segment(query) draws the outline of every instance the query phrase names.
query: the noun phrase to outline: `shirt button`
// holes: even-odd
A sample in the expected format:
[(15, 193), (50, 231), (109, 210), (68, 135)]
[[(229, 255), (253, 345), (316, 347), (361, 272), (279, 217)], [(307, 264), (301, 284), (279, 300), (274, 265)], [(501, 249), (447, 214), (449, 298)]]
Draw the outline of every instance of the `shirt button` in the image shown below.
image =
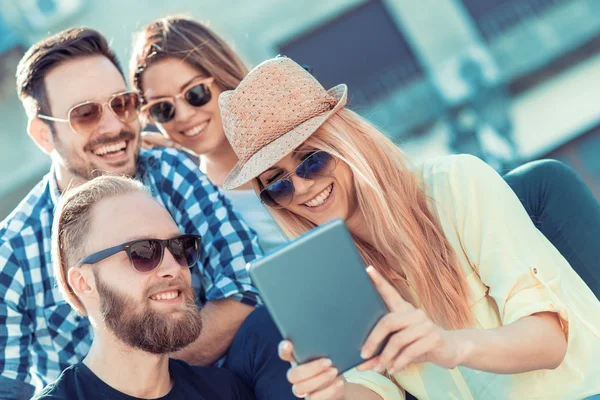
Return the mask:
[(79, 316), (75, 316), (75, 318), (74, 318), (76, 322), (80, 322), (82, 318)]
[(535, 274), (537, 274), (538, 270), (537, 272), (537, 268), (533, 268), (534, 275)]

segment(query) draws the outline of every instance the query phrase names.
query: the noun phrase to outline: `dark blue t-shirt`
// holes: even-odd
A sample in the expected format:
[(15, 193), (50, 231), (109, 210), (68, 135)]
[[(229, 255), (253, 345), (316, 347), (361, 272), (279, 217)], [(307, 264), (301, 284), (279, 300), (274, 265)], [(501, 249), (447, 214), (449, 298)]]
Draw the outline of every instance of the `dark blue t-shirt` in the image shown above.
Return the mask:
[[(173, 380), (173, 386), (170, 392), (159, 400), (186, 400), (190, 399), (205, 400), (254, 400), (252, 393), (230, 370), (214, 367), (192, 367), (182, 361), (176, 360), (169, 360), (169, 366), (170, 374)], [(105, 383), (97, 376), (83, 363), (79, 363), (65, 369), (56, 381), (48, 386), (34, 399), (39, 400), (74, 400), (78, 399), (85, 400), (137, 400), (137, 398), (121, 393)]]

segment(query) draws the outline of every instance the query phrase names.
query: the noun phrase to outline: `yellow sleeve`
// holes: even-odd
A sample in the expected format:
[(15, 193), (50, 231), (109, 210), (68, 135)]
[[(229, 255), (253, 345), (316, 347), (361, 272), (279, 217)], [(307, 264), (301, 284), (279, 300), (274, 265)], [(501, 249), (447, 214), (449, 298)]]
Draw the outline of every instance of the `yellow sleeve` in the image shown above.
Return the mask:
[(568, 263), (550, 242), (536, 228), (517, 197), (505, 181), (489, 166), (474, 156), (462, 155), (450, 157), (447, 166), (447, 183), (452, 204), (455, 227), (464, 252), (482, 281), (489, 289), (488, 295), (492, 297), (497, 305), (502, 322), (506, 325), (538, 312), (555, 312), (559, 315), (563, 329), (568, 335), (568, 310), (562, 300), (561, 272), (570, 267)]
[(343, 375), (347, 382), (361, 385), (371, 390), (379, 395), (384, 400), (405, 400), (404, 391), (386, 377), (373, 371), (360, 372), (355, 369), (352, 369), (343, 374)]

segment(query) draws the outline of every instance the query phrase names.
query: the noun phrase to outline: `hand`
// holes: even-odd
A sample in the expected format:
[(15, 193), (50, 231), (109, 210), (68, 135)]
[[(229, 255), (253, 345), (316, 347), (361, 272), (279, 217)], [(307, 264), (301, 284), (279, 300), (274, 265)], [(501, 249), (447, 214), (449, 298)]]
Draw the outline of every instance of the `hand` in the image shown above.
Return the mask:
[(288, 381), (293, 385), (292, 390), (295, 396), (301, 398), (307, 397), (311, 400), (340, 400), (344, 399), (344, 381), (342, 377), (338, 377), (338, 371), (332, 365), (331, 360), (323, 358), (306, 363), (298, 366), (293, 355), (293, 345), (288, 341), (283, 340), (279, 346), (279, 355), (282, 360), (292, 363), (292, 367), (287, 374)]
[(144, 131), (146, 132), (142, 132), (142, 137), (141, 135), (142, 142), (141, 144), (143, 148), (150, 149), (157, 147), (168, 147), (175, 148), (179, 150), (184, 149), (181, 145), (169, 139), (160, 133), (156, 132)]
[(404, 300), (394, 287), (383, 278), (371, 265), (367, 271), (376, 288), (390, 311), (387, 315), (380, 319), (367, 339), (361, 350), (361, 356), (366, 359), (370, 357), (384, 340), (389, 336), (389, 340), (380, 354), (360, 365), (357, 369), (361, 371), (372, 369), (381, 372), (386, 368), (391, 375), (397, 373), (409, 364), (429, 361), (445, 368), (455, 368), (459, 363), (459, 356), (462, 345), (453, 331), (447, 331), (435, 325), (422, 309), (417, 309), (408, 302)]

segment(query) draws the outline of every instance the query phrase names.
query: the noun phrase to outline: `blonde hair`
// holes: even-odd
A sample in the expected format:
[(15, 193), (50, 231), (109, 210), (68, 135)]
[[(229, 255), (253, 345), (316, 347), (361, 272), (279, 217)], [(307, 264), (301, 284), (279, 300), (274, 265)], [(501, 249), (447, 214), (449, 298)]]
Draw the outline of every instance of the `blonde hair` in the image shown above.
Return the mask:
[[(472, 318), (467, 299), (468, 290), (465, 277), (457, 258), (438, 221), (428, 206), (428, 198), (420, 187), (416, 178), (408, 169), (404, 161), (405, 157), (398, 147), (373, 126), (352, 111), (344, 108), (323, 124), (305, 143), (313, 148), (329, 152), (347, 164), (353, 173), (353, 181), (357, 196), (359, 210), (363, 215), (374, 242), (369, 244), (354, 236), (355, 242), (366, 264), (377, 268), (408, 301), (412, 298), (406, 292), (405, 276), (413, 284), (423, 308), (434, 322), (448, 329), (458, 329), (472, 325)], [(295, 237), (315, 227), (313, 223), (285, 209), (277, 210), (271, 209), (273, 216), (288, 236)], [(260, 181), (254, 180), (255, 187), (260, 190)]]
[(86, 248), (86, 241), (91, 223), (91, 215), (93, 205), (106, 198), (133, 193), (144, 193), (151, 196), (143, 184), (130, 178), (117, 176), (105, 175), (93, 179), (78, 187), (68, 190), (63, 194), (56, 211), (53, 223), (52, 242), (52, 256), (54, 272), (59, 288), (65, 299), (74, 309), (83, 315), (87, 315), (86, 309), (69, 284), (67, 276), (68, 270), (76, 265), (79, 260), (85, 256)]
[(221, 90), (228, 90), (235, 89), (248, 72), (248, 68), (241, 59), (225, 41), (205, 25), (190, 18), (179, 16), (169, 16), (152, 22), (136, 34), (130, 64), (130, 75), (133, 87), (143, 94), (141, 79), (144, 70), (155, 61), (168, 57), (181, 59), (199, 71), (207, 77), (212, 77)]

